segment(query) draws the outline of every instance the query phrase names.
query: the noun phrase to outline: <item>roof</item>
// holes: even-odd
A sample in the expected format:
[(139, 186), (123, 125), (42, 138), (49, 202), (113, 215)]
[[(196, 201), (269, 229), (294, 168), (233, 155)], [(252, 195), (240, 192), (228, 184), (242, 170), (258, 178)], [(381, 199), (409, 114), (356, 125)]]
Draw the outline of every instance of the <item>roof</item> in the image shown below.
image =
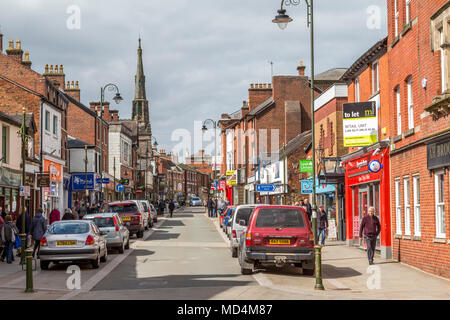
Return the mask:
[(315, 81), (339, 81), (348, 69), (346, 68), (333, 68), (317, 75), (315, 75)]
[[(310, 129), (309, 131), (307, 131), (303, 132), (292, 139), (286, 144), (286, 155), (289, 155), (294, 152), (299, 148), (306, 143), (311, 142), (312, 138), (312, 133)], [(282, 158), (283, 154), (283, 149), (280, 149), (279, 152)]]
[(386, 37), (375, 44), (358, 59), (354, 63), (342, 76), (341, 80), (349, 82), (358, 75), (359, 75), (361, 71), (365, 70), (368, 66), (381, 56), (387, 52), (387, 37)]
[(274, 103), (273, 97), (270, 97), (270, 98), (266, 100), (259, 105), (248, 113), (248, 115), (253, 116), (255, 116), (263, 112), (275, 104)]
[(67, 143), (67, 147), (68, 149), (83, 148), (86, 146), (89, 148), (92, 148), (96, 146), (92, 145), (91, 145), (86, 142), (82, 141), (70, 136), (68, 136)]
[(21, 120), (19, 121), (13, 117), (8, 114), (5, 113), (0, 111), (0, 120), (10, 123), (12, 125), (19, 127), (21, 127)]

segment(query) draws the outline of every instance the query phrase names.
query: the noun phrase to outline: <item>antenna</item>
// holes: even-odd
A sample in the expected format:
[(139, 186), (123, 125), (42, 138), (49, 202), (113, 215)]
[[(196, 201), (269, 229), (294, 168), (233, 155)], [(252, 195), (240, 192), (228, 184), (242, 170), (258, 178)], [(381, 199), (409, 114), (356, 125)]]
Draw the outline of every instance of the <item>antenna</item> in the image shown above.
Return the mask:
[(268, 61), (268, 62), (271, 66), (271, 80), (273, 76), (273, 68), (274, 62), (272, 61)]

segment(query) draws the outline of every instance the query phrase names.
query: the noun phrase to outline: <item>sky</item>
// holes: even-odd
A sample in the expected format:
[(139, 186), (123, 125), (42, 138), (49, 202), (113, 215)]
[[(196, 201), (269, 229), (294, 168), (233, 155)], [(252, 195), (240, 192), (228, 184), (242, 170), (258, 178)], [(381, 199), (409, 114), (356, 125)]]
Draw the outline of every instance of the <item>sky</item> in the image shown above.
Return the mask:
[[(219, 120), (221, 114), (237, 111), (248, 97), (248, 89), (251, 83), (271, 83), (271, 60), (274, 75), (296, 75), (300, 59), (305, 63), (306, 74), (310, 75), (310, 41), (305, 2), (298, 0), (299, 6), (286, 6), (287, 12), (294, 20), (283, 32), (271, 22), (280, 6), (280, 0), (153, 0), (147, 1), (139, 0), (1, 0), (0, 5), (0, 31), (4, 34), (3, 45), (5, 50), (9, 39), (21, 40), (23, 51), (29, 51), (33, 69), (43, 74), (45, 64), (63, 64), (67, 81), (79, 81), (81, 92), (81, 102), (88, 106), (90, 101), (99, 101), (101, 87), (109, 83), (117, 84), (124, 99), (118, 106), (113, 101), (110, 106), (119, 110), (121, 119), (131, 118), (131, 104), (134, 97), (134, 77), (136, 72), (138, 37), (142, 38), (144, 68), (152, 132), (162, 150), (175, 150), (180, 141), (177, 133), (190, 132), (190, 154), (202, 148), (211, 154), (214, 140), (211, 129), (206, 136), (201, 136), (201, 123), (206, 119)], [(316, 0), (314, 5), (315, 65), (316, 74), (337, 67), (348, 67), (368, 49), (387, 35), (386, 0)], [(106, 99), (111, 100), (114, 94), (107, 91)]]

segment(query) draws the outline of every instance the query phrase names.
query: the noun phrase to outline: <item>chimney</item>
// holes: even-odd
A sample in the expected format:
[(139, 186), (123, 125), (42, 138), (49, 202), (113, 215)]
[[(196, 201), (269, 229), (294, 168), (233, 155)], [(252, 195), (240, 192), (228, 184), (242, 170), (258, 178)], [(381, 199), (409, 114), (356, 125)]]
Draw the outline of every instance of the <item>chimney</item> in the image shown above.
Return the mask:
[(44, 74), (43, 75), (53, 83), (57, 88), (61, 87), (64, 91), (66, 89), (65, 86), (66, 84), (65, 79), (65, 75), (63, 71), (63, 65), (60, 65), (58, 69), (58, 65), (55, 65), (55, 68), (53, 68), (53, 65), (50, 65), (50, 70), (48, 69), (48, 65), (46, 65)]
[(114, 122), (118, 122), (119, 120), (119, 111), (117, 110), (113, 110), (109, 111), (111, 112), (111, 118), (112, 120), (110, 121)]
[(98, 103), (96, 102), (90, 102), (90, 107), (91, 111), (96, 112), (97, 110)]
[(31, 65), (32, 63), (29, 59), (29, 53), (27, 50), (24, 55), (24, 60), (22, 61), (22, 65), (26, 66), (29, 69), (31, 69)]
[(21, 63), (22, 61), (23, 52), (21, 48), (21, 44), (20, 40), (16, 40), (16, 47), (14, 47), (14, 42), (13, 40), (9, 40), (9, 46), (7, 50), (6, 51), (7, 55), (9, 56), (18, 62)]
[(0, 31), (0, 53), (4, 52), (3, 51), (3, 35)]
[(77, 81), (72, 81), (71, 84), (68, 80), (67, 83), (64, 89), (66, 93), (79, 102), (81, 101), (80, 96), (79, 82)]
[(272, 85), (270, 84), (251, 84), (249, 90), (249, 96), (248, 103), (249, 111), (253, 110), (255, 108), (263, 102), (271, 97), (272, 97)]
[(105, 121), (109, 122), (111, 121), (110, 108), (110, 103), (108, 102), (104, 102), (103, 105), (103, 112), (102, 117)]
[(303, 61), (300, 61), (299, 66), (297, 68), (299, 76), (305, 76), (305, 68), (307, 68), (303, 65)]

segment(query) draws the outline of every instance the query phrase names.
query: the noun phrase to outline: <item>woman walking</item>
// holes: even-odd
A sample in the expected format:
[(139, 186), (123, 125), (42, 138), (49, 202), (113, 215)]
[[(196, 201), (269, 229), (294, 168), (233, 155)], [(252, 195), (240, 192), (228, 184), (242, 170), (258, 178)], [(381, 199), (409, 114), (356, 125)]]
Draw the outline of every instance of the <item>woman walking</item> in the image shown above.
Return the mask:
[[(8, 214), (5, 218), (5, 222), (2, 227), (1, 231), (1, 235), (2, 241), (5, 245), (5, 256), (8, 264), (11, 264), (13, 260), (14, 262), (13, 252), (13, 248), (16, 238), (17, 235), (18, 237), (19, 232), (16, 226), (12, 221), (12, 217)], [(1, 261), (4, 261), (4, 258), (2, 256)]]

